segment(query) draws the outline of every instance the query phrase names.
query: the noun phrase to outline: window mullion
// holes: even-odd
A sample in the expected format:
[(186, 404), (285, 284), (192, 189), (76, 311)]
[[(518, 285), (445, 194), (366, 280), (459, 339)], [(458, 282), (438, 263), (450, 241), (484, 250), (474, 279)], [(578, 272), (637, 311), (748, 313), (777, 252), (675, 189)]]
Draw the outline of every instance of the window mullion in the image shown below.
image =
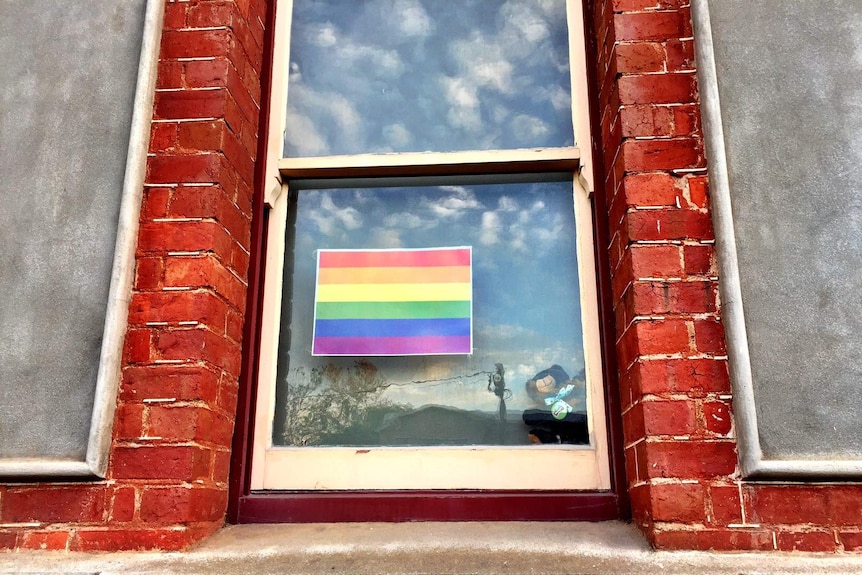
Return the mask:
[(284, 158), (279, 161), (279, 170), (284, 180), (298, 178), (374, 177), (381, 176), (419, 176), (530, 173), (564, 171), (576, 171), (580, 164), (580, 150), (574, 146), (565, 148), (529, 149), (435, 153), (431, 152), (387, 154), (370, 154), (305, 158)]

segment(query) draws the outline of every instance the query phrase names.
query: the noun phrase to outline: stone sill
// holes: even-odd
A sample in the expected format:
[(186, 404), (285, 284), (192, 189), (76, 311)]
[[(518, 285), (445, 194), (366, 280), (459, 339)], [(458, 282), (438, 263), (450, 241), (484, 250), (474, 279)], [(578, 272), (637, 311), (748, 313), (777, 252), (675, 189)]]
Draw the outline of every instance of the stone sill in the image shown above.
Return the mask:
[(0, 573), (107, 573), (296, 574), (373, 574), (378, 575), (415, 573), (458, 574), (618, 574), (669, 575), (763, 573), (779, 574), (862, 573), (862, 556), (791, 553), (743, 553), (659, 552), (651, 550), (635, 527), (619, 522), (587, 523), (407, 523), (297, 524), (228, 526), (190, 550), (182, 553), (136, 552), (100, 553), (36, 552), (11, 552), (0, 555)]

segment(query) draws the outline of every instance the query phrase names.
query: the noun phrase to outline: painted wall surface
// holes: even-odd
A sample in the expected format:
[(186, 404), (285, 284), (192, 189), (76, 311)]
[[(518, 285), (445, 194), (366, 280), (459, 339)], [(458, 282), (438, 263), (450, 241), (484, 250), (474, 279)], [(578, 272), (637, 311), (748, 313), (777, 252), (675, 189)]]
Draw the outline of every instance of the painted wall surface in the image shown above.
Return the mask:
[(0, 114), (0, 282), (0, 460), (28, 458), (83, 461), (87, 453), (112, 271), (143, 35), (146, 0), (128, 0), (110, 5), (91, 0), (59, 4), (51, 1), (7, 0), (0, 5), (0, 81)]
[(862, 476), (862, 427), (858, 423), (862, 401), (862, 300), (857, 293), (862, 279), (862, 112), (862, 60), (855, 56), (862, 39), (862, 4), (839, 0), (816, 4), (755, 3), (731, 1), (695, 3), (698, 42), (707, 139), (713, 177), (713, 194), (729, 350), (745, 472), (763, 477)]

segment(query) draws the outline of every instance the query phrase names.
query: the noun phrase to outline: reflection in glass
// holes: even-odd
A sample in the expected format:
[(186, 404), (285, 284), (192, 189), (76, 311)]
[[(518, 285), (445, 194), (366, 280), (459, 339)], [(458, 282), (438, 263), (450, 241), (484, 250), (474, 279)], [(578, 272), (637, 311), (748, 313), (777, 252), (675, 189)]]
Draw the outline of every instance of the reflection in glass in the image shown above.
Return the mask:
[(572, 119), (565, 0), (370, 0), (349, 3), (342, 0), (294, 0), (290, 53), (287, 118), (284, 145), (285, 157), (304, 157), (377, 152), (452, 151), (574, 146)]
[[(471, 183), (459, 185), (423, 185), (402, 178), (399, 187), (302, 189), (292, 186), (291, 222), (285, 239), (294, 261), (286, 266), (278, 362), (277, 401), (273, 441), (275, 445), (309, 446), (448, 445), (526, 445), (532, 443), (587, 443), (583, 345), (576, 254), (572, 181), (550, 181), (519, 183)], [(473, 351), (471, 355), (391, 357), (312, 357), (316, 251), (322, 249), (434, 248), (471, 245), (473, 262)]]

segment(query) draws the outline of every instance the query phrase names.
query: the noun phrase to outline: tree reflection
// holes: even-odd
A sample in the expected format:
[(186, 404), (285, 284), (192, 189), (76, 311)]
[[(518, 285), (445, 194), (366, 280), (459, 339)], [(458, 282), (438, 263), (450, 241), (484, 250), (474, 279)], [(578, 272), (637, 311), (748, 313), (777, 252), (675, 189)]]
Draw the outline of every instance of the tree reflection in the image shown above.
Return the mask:
[(379, 443), (378, 430), (388, 414), (405, 413), (411, 411), (411, 407), (394, 403), (381, 397), (389, 383), (374, 364), (367, 360), (358, 360), (350, 367), (339, 366), (332, 363), (310, 369), (300, 368), (293, 372), (288, 385), (283, 439), (285, 445), (362, 445)]

